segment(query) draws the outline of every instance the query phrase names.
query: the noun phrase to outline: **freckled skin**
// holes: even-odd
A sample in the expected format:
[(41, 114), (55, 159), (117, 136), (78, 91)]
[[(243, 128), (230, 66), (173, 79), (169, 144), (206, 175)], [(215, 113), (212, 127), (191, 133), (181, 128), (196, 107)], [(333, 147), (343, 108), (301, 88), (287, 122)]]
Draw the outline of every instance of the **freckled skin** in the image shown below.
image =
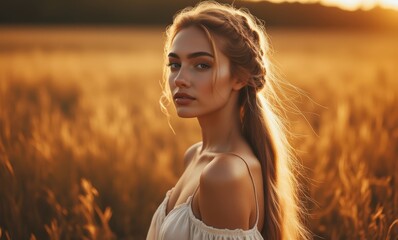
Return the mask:
[[(173, 41), (169, 51), (178, 55), (178, 59), (173, 57), (169, 57), (169, 61), (172, 65), (170, 67), (169, 84), (172, 94), (179, 92), (187, 93), (196, 99), (188, 105), (182, 106), (175, 104), (178, 116), (185, 118), (200, 117), (213, 112), (223, 107), (230, 99), (231, 92), (234, 86), (230, 73), (230, 64), (228, 59), (219, 49), (217, 38), (215, 39), (218, 62), (218, 66), (214, 66), (216, 62), (214, 58), (207, 56), (201, 56), (193, 58), (188, 58), (188, 54), (196, 52), (207, 52), (214, 56), (211, 44), (203, 30), (196, 27), (188, 27), (178, 32)], [(213, 77), (214, 71), (217, 71), (217, 78), (213, 84)]]

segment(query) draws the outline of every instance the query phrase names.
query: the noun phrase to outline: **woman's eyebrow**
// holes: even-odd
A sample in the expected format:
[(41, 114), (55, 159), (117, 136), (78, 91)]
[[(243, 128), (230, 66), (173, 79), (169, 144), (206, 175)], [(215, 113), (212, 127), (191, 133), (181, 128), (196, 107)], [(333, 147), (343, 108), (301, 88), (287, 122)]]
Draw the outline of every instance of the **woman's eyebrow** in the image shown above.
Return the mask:
[[(202, 56), (206, 56), (214, 58), (215, 57), (211, 54), (207, 52), (196, 52), (188, 54), (187, 58), (194, 58)], [(168, 57), (170, 57), (179, 59), (179, 57), (176, 53), (170, 52), (168, 55)]]

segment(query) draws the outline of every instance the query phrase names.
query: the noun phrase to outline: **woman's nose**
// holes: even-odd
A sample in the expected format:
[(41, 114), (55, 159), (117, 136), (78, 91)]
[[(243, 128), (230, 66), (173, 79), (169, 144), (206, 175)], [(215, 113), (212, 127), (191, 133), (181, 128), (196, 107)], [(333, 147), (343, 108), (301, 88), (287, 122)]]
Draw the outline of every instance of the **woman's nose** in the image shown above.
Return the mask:
[(179, 72), (176, 77), (175, 76), (174, 82), (177, 87), (184, 88), (190, 87), (190, 82), (187, 77), (185, 73), (183, 72), (183, 68), (181, 68)]

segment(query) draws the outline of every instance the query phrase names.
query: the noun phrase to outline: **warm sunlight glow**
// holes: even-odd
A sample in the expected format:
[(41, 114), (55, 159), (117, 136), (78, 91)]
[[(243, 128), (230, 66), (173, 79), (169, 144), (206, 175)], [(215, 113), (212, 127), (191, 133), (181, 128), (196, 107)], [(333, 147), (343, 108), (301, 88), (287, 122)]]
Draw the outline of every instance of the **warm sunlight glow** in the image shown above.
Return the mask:
[(377, 6), (383, 7), (384, 8), (388, 8), (396, 10), (398, 10), (398, 0), (268, 0), (268, 1), (277, 3), (288, 2), (312, 3), (320, 2), (322, 4), (328, 6), (336, 6), (346, 10), (355, 10), (359, 9), (368, 10)]

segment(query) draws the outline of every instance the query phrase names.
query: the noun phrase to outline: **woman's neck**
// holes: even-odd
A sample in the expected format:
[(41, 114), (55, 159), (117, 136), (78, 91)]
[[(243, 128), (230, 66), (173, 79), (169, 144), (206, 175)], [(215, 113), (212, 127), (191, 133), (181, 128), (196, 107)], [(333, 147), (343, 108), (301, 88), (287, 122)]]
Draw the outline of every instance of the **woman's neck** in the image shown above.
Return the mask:
[(201, 127), (203, 144), (200, 153), (205, 152), (210, 152), (214, 153), (225, 152), (231, 151), (238, 141), (242, 139), (240, 122), (239, 115), (239, 111), (237, 108), (232, 110), (224, 109), (208, 115), (202, 117), (198, 117), (198, 120)]

